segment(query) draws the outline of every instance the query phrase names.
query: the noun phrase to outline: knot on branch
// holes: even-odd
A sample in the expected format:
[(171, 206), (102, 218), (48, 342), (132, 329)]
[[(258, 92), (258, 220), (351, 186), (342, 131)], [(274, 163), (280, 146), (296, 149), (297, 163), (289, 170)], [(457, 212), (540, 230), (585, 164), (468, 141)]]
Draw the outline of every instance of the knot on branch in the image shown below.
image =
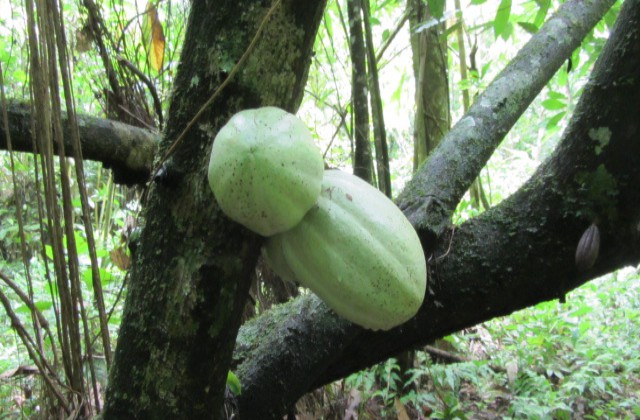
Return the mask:
[(449, 227), (451, 214), (447, 209), (443, 202), (435, 195), (427, 195), (411, 199), (405, 200), (399, 203), (399, 207), (416, 230), (420, 238), (425, 254), (429, 254), (435, 247), (437, 240)]

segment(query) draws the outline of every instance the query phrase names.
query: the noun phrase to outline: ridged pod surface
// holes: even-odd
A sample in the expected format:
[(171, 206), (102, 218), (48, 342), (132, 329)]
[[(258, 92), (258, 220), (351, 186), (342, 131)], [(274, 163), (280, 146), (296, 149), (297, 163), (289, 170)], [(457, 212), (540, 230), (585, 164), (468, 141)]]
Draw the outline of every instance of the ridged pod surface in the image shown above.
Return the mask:
[(593, 267), (597, 259), (599, 253), (600, 239), (600, 235), (599, 230), (596, 224), (592, 223), (584, 232), (576, 248), (575, 261), (577, 267), (579, 271), (586, 271)]
[(426, 262), (419, 239), (415, 231), (403, 214), (389, 199), (376, 189), (355, 176), (336, 170), (325, 171), (320, 197), (317, 203), (294, 229), (271, 237), (262, 250), (269, 265), (284, 279), (298, 281), (316, 294), (340, 315), (365, 328), (387, 330), (401, 324), (414, 316), (422, 304), (426, 287)]
[(305, 214), (313, 205), (319, 196), (324, 166), (322, 156), (306, 126), (295, 116), (277, 107), (264, 107), (256, 109), (245, 110), (235, 114), (216, 136), (212, 148), (208, 171), (209, 184), (223, 212), (229, 217), (263, 236), (268, 236), (290, 229), (300, 222)]

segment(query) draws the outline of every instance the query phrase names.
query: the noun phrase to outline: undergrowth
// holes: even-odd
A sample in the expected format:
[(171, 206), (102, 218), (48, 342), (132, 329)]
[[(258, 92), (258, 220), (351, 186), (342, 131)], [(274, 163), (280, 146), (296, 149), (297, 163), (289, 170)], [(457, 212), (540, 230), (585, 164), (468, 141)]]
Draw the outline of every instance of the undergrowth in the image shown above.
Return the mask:
[(414, 368), (407, 372), (409, 379), (403, 382), (398, 362), (394, 359), (353, 375), (331, 386), (334, 402), (336, 390), (342, 393), (342, 408), (332, 406), (330, 413), (319, 404), (314, 407), (307, 402), (298, 406), (299, 411), (314, 418), (348, 418), (373, 419), (377, 418), (492, 419), (640, 419), (640, 275), (637, 270), (626, 269), (588, 283), (569, 294), (564, 305), (554, 301), (544, 302), (506, 317), (495, 319), (463, 332), (445, 338), (449, 350), (469, 361), (458, 363), (437, 363), (424, 351), (417, 352)]

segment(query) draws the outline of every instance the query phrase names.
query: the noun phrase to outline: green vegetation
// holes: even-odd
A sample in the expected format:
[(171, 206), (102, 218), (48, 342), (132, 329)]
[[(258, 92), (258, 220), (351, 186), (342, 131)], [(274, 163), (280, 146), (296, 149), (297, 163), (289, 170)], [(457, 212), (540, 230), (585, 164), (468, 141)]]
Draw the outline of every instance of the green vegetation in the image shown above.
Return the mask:
[[(447, 337), (437, 347), (443, 354), (419, 350), (411, 368), (404, 373), (395, 358), (334, 383), (300, 400), (297, 412), (319, 418), (342, 418), (351, 413), (361, 418), (420, 418), (457, 419), (490, 418), (565, 419), (640, 418), (640, 272), (630, 267), (584, 285), (567, 296), (566, 303), (546, 302)], [(68, 389), (70, 380), (63, 366), (65, 340), (61, 338), (61, 291), (52, 267), (56, 252), (48, 232), (42, 189), (41, 159), (31, 154), (0, 151), (0, 418), (61, 417), (60, 403), (44, 379), (25, 342), (52, 366), (49, 376), (57, 389)], [(75, 102), (79, 113), (111, 118), (159, 132), (165, 126), (172, 84), (177, 71), (189, 1), (159, 1), (155, 15), (145, 11), (137, 1), (101, 2), (107, 53), (130, 106), (124, 115), (113, 108), (113, 89), (87, 23), (87, 11), (72, 1), (64, 6), (64, 18), (70, 44)], [(95, 244), (91, 246), (82, 218), (81, 194), (77, 181), (71, 180), (71, 237), (64, 236), (64, 253), (78, 252), (79, 296), (86, 315), (74, 319), (82, 340), (81, 379), (86, 392), (80, 396), (65, 394), (66, 398), (84, 398), (100, 402), (107, 382), (107, 344), (115, 348), (126, 291), (132, 249), (140, 238), (136, 218), (141, 207), (139, 190), (115, 184), (111, 171), (89, 161), (83, 165)], [(479, 178), (493, 206), (512, 194), (553, 151), (619, 10), (618, 3), (555, 76), (510, 132)], [(447, 30), (450, 98), (453, 122), (463, 115), (461, 91), (467, 90), (472, 98), (484, 88), (562, 1), (556, 0), (479, 0), (463, 1), (465, 40), (475, 47), (469, 78), (461, 81), (452, 1), (428, 0), (433, 14), (451, 20)], [(345, 25), (345, 1), (329, 1), (317, 39), (305, 97), (298, 114), (310, 128), (328, 166), (350, 170), (354, 159), (348, 29)], [(409, 38), (412, 31), (426, 30), (435, 23), (427, 20), (417, 28), (408, 28), (404, 1), (370, 0), (373, 39), (377, 49), (393, 196), (397, 196), (413, 172), (414, 79)], [(8, 99), (24, 102), (30, 98), (26, 14), (21, 0), (0, 3), (0, 60), (4, 77), (3, 89)], [(298, 293), (294, 287), (278, 286), (261, 267), (246, 318), (258, 314)], [(593, 184), (594, 199), (599, 209), (608, 209), (608, 199), (617, 193), (615, 181), (604, 166), (595, 173), (586, 173), (577, 182)], [(459, 205), (452, 223), (459, 224), (485, 211), (466, 197)], [(243, 389), (240, 380), (229, 370), (228, 391), (236, 396)], [(609, 140), (605, 131), (592, 134), (596, 149), (606, 149)], [(101, 291), (96, 292), (90, 250), (95, 249)], [(157, 25), (163, 28), (162, 58), (158, 52)], [(104, 299), (106, 319), (97, 307), (97, 293)], [(60, 165), (56, 158), (56, 182), (63, 184)], [(107, 340), (100, 338), (103, 320), (108, 326)], [(73, 160), (67, 172), (75, 172)], [(128, 71), (136, 68), (143, 77)]]
[[(403, 384), (396, 359), (346, 378), (344, 383), (345, 391), (358, 390), (363, 401), (372, 399), (376, 403), (368, 406), (369, 412), (360, 418), (395, 418), (403, 408), (415, 419), (417, 414), (442, 419), (500, 418), (561, 419), (581, 418), (588, 419), (632, 419), (640, 416), (640, 361), (637, 356), (637, 345), (640, 335), (640, 273), (628, 269), (592, 282), (567, 295), (567, 303), (561, 305), (556, 301), (545, 302), (507, 317), (491, 321), (445, 339), (454, 353), (470, 360), (448, 364), (436, 363), (433, 356), (420, 351), (409, 380)], [(414, 385), (408, 392), (402, 392), (405, 385)]]

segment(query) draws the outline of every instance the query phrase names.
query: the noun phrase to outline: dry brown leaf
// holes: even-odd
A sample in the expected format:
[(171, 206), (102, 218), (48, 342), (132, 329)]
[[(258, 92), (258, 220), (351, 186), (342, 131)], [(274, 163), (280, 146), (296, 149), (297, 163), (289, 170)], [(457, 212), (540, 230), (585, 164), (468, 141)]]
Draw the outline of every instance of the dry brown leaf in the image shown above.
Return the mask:
[(406, 409), (405, 405), (402, 403), (400, 399), (396, 397), (394, 401), (394, 407), (396, 411), (398, 420), (410, 420), (410, 418)]
[(113, 263), (120, 269), (125, 271), (129, 269), (130, 265), (130, 257), (126, 253), (124, 247), (120, 247), (110, 251), (110, 256)]
[(165, 40), (162, 25), (159, 19), (156, 7), (150, 2), (147, 4), (145, 22), (143, 32), (144, 41), (147, 46), (147, 52), (150, 65), (157, 73), (162, 69), (164, 56)]

